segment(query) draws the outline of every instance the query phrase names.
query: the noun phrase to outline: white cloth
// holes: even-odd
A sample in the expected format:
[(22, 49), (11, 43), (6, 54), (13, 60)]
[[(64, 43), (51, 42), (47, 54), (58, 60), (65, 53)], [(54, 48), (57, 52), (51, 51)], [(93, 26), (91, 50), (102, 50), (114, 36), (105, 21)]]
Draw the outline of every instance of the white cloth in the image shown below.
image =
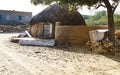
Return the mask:
[(99, 41), (103, 39), (105, 35), (104, 35), (106, 31), (107, 33), (108, 29), (99, 29), (97, 30), (93, 30), (93, 38), (97, 41)]

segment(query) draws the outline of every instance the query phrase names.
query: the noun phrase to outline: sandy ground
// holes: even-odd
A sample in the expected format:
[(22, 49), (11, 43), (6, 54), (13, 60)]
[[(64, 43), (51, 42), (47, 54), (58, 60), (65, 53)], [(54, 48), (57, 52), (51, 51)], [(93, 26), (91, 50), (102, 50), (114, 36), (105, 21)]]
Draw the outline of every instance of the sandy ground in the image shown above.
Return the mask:
[(83, 48), (77, 47), (60, 48), (54, 47), (47, 47), (29, 46), (21, 46), (18, 44), (9, 42), (11, 36), (18, 35), (16, 34), (6, 34), (0, 33), (0, 75), (120, 75), (120, 58), (109, 55), (105, 55), (95, 54), (92, 53), (88, 50)]

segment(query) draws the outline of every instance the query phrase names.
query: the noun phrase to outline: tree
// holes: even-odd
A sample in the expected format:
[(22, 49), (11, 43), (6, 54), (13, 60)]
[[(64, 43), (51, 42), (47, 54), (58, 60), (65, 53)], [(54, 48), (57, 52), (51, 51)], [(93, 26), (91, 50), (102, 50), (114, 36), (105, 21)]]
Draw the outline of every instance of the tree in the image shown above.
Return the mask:
[(31, 4), (32, 3), (36, 5), (40, 3), (45, 4), (49, 4), (53, 2), (58, 2), (62, 5), (63, 4), (68, 4), (70, 8), (71, 10), (71, 8), (74, 9), (79, 7), (80, 6), (86, 5), (90, 7), (94, 6), (96, 9), (102, 6), (103, 8), (104, 6), (107, 10), (108, 25), (108, 31), (109, 29), (108, 33), (108, 37), (110, 41), (114, 44), (115, 44), (115, 35), (114, 34), (115, 30), (114, 23), (114, 13), (120, 1), (120, 0), (31, 0)]

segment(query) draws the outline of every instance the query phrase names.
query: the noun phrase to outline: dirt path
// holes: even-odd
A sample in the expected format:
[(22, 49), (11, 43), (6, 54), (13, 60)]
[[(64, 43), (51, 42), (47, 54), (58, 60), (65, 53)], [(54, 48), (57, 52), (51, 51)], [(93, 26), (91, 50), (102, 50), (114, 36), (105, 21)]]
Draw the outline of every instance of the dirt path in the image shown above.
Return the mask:
[(120, 58), (115, 57), (111, 56), (106, 56), (94, 54), (91, 54), (89, 51), (82, 48), (71, 47), (67, 48), (55, 48), (57, 47), (52, 48), (46, 47), (28, 46), (21, 46), (18, 44), (9, 42), (9, 38), (12, 36), (16, 35), (18, 34), (0, 34), (0, 75), (119, 75), (120, 73), (120, 61), (119, 63)]

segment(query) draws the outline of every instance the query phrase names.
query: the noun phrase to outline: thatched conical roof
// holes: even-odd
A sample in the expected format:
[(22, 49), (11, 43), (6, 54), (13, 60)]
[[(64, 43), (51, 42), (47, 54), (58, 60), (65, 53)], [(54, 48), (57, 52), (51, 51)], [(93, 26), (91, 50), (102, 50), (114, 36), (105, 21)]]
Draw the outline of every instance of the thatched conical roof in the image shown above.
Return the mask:
[(61, 7), (60, 8), (59, 4), (54, 4), (50, 6), (45, 9), (41, 12), (34, 16), (31, 20), (29, 24), (31, 25), (36, 24), (40, 22), (49, 22), (55, 24), (57, 22), (61, 22), (63, 26), (64, 25), (86, 25), (84, 20), (80, 13), (76, 11), (72, 13), (69, 12), (67, 6)]

